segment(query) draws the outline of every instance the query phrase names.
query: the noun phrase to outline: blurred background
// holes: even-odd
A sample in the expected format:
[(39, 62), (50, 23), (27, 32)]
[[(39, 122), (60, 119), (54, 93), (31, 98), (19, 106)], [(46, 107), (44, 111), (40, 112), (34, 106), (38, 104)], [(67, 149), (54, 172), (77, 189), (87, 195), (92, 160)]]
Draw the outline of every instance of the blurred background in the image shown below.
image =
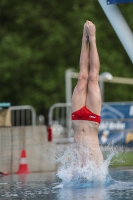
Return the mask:
[[(124, 48), (105, 14), (97, 0), (61, 0), (63, 1), (56, 0), (52, 1), (46, 0), (29, 0), (25, 1), (19, 0), (0, 0), (0, 103), (0, 171), (6, 171), (9, 173), (26, 173), (33, 172), (56, 171), (58, 167), (55, 162), (49, 160), (50, 157), (55, 157), (57, 150), (60, 145), (68, 145), (73, 143), (73, 132), (71, 124), (71, 93), (76, 83), (79, 70), (79, 61), (83, 28), (84, 23), (87, 19), (96, 24), (97, 32), (97, 45), (101, 62), (100, 77), (99, 83), (102, 89), (103, 102), (101, 115), (102, 119), (99, 129), (99, 140), (104, 152), (106, 158), (106, 150), (112, 153), (112, 145), (117, 146), (117, 150), (120, 154), (120, 159), (113, 158), (116, 160), (122, 159), (123, 163), (113, 161), (113, 166), (133, 166), (133, 91), (133, 65)], [(133, 3), (126, 3), (117, 5), (127, 22), (133, 33), (133, 22), (132, 18), (133, 8)], [(22, 166), (20, 158), (24, 160), (27, 154), (29, 167), (23, 171), (20, 169)], [(52, 156), (47, 152), (52, 150)]]
[[(61, 1), (57, 0), (52, 1), (44, 0), (27, 0), (29, 1), (15, 0), (0, 0), (0, 72), (1, 76), (0, 81), (0, 102), (10, 102), (11, 106), (20, 105), (30, 105), (35, 108), (37, 115), (41, 115), (45, 116), (45, 124), (48, 124), (48, 111), (51, 105), (58, 102), (65, 102), (65, 72), (68, 68), (72, 68), (78, 72), (79, 66), (79, 60), (83, 27), (84, 22), (88, 19), (95, 23), (97, 28), (97, 43), (101, 64), (101, 69), (100, 73), (107, 71), (115, 76), (132, 78), (133, 74), (133, 65), (130, 60), (111, 25), (108, 20), (98, 2), (93, 0), (70, 0), (65, 0)], [(123, 101), (133, 101), (132, 85), (128, 85), (114, 84), (106, 83), (104, 93), (105, 91), (104, 102)], [(133, 7), (129, 4), (119, 4), (118, 6), (128, 23), (133, 32), (133, 24), (132, 15)]]

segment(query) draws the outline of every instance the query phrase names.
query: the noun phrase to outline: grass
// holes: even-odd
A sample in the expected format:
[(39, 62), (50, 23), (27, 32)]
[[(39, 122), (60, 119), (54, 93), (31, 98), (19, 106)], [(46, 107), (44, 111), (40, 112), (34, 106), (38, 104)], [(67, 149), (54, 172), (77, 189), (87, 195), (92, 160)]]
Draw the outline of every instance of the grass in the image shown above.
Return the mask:
[(114, 157), (112, 158), (109, 166), (112, 167), (117, 167), (132, 166), (133, 168), (133, 151), (124, 151), (126, 152), (122, 152), (115, 154), (117, 155), (112, 156)]

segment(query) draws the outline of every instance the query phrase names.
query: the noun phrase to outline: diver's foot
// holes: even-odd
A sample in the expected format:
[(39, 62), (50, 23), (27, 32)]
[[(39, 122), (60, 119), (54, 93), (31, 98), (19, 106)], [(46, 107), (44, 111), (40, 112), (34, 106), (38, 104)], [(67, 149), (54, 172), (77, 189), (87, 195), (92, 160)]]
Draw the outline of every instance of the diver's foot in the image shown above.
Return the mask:
[(94, 24), (90, 21), (87, 20), (86, 22), (86, 26), (87, 38), (89, 38), (89, 41), (90, 43), (96, 40), (96, 28)]
[(83, 29), (83, 34), (82, 41), (88, 43), (89, 42), (89, 38), (87, 32), (87, 23), (85, 23)]

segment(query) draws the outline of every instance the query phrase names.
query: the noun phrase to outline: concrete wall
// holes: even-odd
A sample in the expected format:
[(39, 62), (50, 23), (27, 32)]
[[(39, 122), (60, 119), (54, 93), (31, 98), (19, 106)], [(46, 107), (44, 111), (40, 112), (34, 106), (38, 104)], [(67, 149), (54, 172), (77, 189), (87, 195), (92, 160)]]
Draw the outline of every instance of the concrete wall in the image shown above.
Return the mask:
[(34, 172), (39, 172), (52, 171), (56, 170), (56, 165), (54, 161), (53, 157), (55, 157), (56, 151), (56, 144), (52, 142), (47, 142), (47, 134), (46, 127), (44, 126), (26, 126), (24, 127), (16, 127), (0, 128), (0, 171), (6, 171), (10, 173), (14, 173), (18, 171), (19, 166), (20, 162), (20, 157), (22, 149), (25, 149), (27, 154), (27, 159), (29, 171)]

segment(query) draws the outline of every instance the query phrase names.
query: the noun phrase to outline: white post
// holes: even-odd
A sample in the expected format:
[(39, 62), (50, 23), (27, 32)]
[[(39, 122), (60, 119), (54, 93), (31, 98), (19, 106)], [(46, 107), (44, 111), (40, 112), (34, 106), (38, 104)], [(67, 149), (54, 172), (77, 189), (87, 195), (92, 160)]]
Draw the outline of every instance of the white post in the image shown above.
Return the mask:
[(66, 103), (70, 103), (71, 102), (72, 88), (72, 84), (71, 77), (72, 69), (68, 69), (67, 71), (66, 69), (65, 75), (65, 79), (66, 93)]
[(102, 102), (104, 102), (104, 82), (101, 78), (99, 81), (100, 92), (101, 91)]
[(108, 72), (103, 72), (103, 73), (99, 75), (99, 84), (101, 92), (102, 100), (103, 103), (104, 101), (104, 81), (111, 81), (113, 78), (112, 74)]
[[(101, 6), (109, 20), (115, 31), (119, 38), (127, 53), (133, 64), (133, 34), (128, 25), (122, 14), (117, 6), (118, 5), (107, 5), (106, 0), (98, 0)], [(105, 28), (106, 30), (106, 27)]]
[[(66, 92), (66, 101), (67, 105), (69, 103), (71, 103), (72, 91), (72, 81), (71, 79), (72, 69), (67, 69), (69, 70), (66, 70), (65, 74), (65, 78)], [(66, 109), (66, 125), (68, 132), (68, 136), (70, 135), (71, 123), (71, 116), (70, 107), (67, 106)]]

